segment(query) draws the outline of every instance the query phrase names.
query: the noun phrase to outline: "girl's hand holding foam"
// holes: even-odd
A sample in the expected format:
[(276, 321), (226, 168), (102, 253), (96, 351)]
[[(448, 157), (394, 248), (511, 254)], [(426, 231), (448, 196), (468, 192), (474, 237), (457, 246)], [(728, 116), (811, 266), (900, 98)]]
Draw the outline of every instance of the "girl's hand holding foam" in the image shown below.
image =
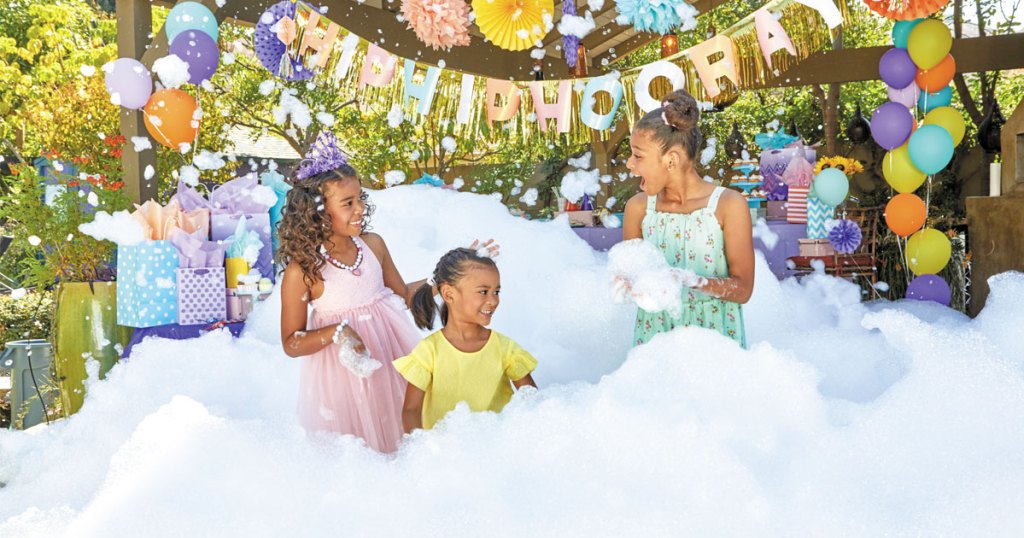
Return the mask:
[(612, 292), (616, 300), (623, 301), (628, 297), (642, 309), (649, 312), (669, 311), (676, 312), (681, 306), (682, 287), (699, 283), (698, 277), (690, 271), (670, 267), (665, 260), (663, 255), (657, 248), (641, 239), (621, 242), (609, 251), (609, 271), (613, 274)]
[[(371, 357), (361, 342), (357, 339), (346, 338), (339, 344), (338, 358), (340, 363), (352, 373), (357, 376), (365, 378), (371, 375), (382, 366), (381, 362)], [(357, 350), (357, 346), (362, 350)]]
[(491, 258), (492, 259), (497, 258), (500, 254), (500, 244), (495, 243), (493, 239), (488, 239), (482, 243), (478, 240), (474, 240), (468, 248), (477, 252), (478, 256)]

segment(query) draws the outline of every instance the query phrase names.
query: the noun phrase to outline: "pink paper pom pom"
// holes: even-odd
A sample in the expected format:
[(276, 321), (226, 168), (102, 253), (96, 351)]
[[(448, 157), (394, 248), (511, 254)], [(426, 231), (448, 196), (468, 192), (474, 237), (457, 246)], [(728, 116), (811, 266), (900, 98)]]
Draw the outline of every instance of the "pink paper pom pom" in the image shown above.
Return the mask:
[(413, 30), (419, 39), (436, 50), (441, 49), (448, 50), (455, 46), (465, 46), (470, 44), (469, 28), (470, 24), (469, 15), (470, 9), (464, 0), (403, 0), (401, 9), (403, 16), (408, 23), (408, 27)]

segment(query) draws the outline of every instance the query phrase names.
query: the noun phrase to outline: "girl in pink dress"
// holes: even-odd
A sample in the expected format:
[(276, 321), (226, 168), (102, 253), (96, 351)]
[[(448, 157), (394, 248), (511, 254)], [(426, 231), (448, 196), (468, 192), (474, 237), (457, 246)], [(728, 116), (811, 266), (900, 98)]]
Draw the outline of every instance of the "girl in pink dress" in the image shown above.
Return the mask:
[(403, 434), (402, 411), (406, 382), (393, 366), (392, 361), (409, 353), (421, 338), (407, 311), (415, 291), (427, 281), (406, 284), (395, 266), (383, 238), (366, 230), (373, 209), (354, 169), (336, 146), (336, 140), (330, 132), (321, 134), (296, 173), (293, 188), (288, 194), (284, 217), (278, 227), (280, 246), (276, 260), (285, 267), (281, 285), (281, 334), (284, 353), (301, 360), (298, 418), (307, 431), (325, 431), (356, 435), (381, 453), (395, 451)]

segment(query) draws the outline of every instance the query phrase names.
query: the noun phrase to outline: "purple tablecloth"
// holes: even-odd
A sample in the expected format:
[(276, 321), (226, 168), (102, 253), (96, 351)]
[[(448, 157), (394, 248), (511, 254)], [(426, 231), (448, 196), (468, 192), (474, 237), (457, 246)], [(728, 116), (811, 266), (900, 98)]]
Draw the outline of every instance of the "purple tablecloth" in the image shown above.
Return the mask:
[[(806, 224), (791, 224), (785, 221), (767, 221), (768, 228), (778, 238), (770, 250), (761, 237), (754, 237), (754, 248), (762, 252), (772, 272), (780, 279), (792, 276), (793, 272), (787, 268), (786, 261), (789, 257), (797, 256), (799, 252), (798, 239), (806, 237)], [(606, 251), (622, 240), (622, 228), (613, 229), (600, 227), (577, 227), (572, 230), (595, 250)]]
[[(175, 324), (143, 328), (136, 328), (128, 344), (124, 349), (121, 358), (128, 358), (133, 347), (148, 337), (157, 337), (180, 340), (198, 337), (211, 330), (215, 330), (212, 325), (206, 324), (184, 326)], [(245, 325), (244, 321), (223, 324), (235, 337), (239, 336)]]

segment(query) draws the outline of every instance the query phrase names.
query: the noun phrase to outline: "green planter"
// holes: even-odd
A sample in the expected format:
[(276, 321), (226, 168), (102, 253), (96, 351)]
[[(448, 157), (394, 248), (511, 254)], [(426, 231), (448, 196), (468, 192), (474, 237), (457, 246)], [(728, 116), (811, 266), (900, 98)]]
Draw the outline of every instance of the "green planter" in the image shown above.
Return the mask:
[(126, 345), (131, 337), (133, 329), (116, 324), (116, 282), (61, 283), (57, 289), (56, 310), (53, 322), (53, 349), (56, 372), (65, 416), (77, 412), (82, 406), (84, 395), (85, 363), (89, 356), (100, 362), (100, 378), (102, 379), (118, 360), (120, 354), (117, 350)]

